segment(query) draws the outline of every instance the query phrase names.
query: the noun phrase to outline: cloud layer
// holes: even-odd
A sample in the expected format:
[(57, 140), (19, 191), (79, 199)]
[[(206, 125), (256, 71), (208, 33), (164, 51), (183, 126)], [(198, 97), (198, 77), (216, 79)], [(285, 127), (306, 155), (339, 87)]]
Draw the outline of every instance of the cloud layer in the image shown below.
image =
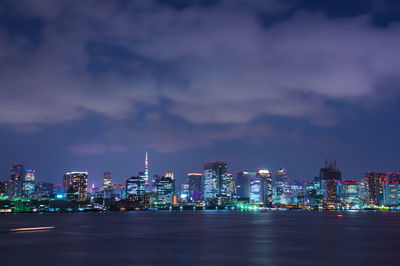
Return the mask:
[[(8, 125), (38, 125), (80, 120), (93, 113), (109, 118), (133, 121), (138, 114), (146, 113), (147, 108), (158, 109), (169, 117), (174, 116), (196, 126), (228, 124), (240, 133), (230, 134), (216, 130), (205, 130), (204, 134), (173, 126), (172, 122), (163, 121), (163, 132), (153, 139), (172, 144), (171, 139), (183, 141), (187, 144), (193, 136), (202, 144), (216, 139), (233, 138), (246, 134), (237, 129), (261, 117), (277, 117), (301, 119), (319, 125), (331, 125), (340, 120), (341, 110), (331, 102), (349, 102), (356, 108), (378, 97), (388, 97), (399, 88), (394, 80), (399, 80), (400, 58), (400, 26), (395, 23), (383, 28), (374, 26), (369, 15), (343, 18), (330, 18), (320, 12), (297, 10), (285, 19), (265, 24), (266, 19), (293, 9), (293, 2), (272, 1), (219, 1), (210, 5), (197, 5), (192, 2), (179, 8), (156, 1), (83, 1), (28, 1), (18, 0), (2, 10), (23, 20), (37, 21), (38, 25), (34, 38), (25, 31), (15, 32), (5, 24), (0, 30), (0, 123)], [(108, 151), (107, 147), (90, 144), (88, 148), (73, 147), (74, 152), (83, 153), (87, 150)], [(148, 134), (156, 134), (160, 122), (149, 119), (147, 128), (155, 128)], [(132, 136), (139, 140), (147, 133), (134, 129)], [(174, 149), (166, 145), (163, 149), (168, 151)]]

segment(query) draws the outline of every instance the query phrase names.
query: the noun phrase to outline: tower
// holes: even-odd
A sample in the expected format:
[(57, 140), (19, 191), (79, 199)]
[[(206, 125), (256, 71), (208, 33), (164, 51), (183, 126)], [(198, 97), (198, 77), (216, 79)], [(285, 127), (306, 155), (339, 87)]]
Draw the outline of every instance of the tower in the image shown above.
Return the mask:
[(144, 183), (145, 189), (146, 190), (144, 191), (149, 192), (149, 188), (150, 188), (149, 184), (149, 180), (148, 163), (148, 153), (146, 150), (145, 157), (145, 166), (144, 179), (145, 185)]

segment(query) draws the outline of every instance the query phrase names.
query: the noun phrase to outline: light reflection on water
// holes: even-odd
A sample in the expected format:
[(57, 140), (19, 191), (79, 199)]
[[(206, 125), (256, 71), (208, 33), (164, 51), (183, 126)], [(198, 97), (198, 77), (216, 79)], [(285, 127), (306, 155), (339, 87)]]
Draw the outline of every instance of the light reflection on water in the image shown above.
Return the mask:
[[(400, 233), (399, 225), (400, 213), (394, 212), (341, 212), (345, 217), (338, 219), (335, 212), (302, 211), (258, 212), (212, 211), (153, 211), (147, 212), (70, 213), (58, 214), (8, 214), (0, 216), (0, 235), (1, 265), (150, 265), (154, 264), (173, 265), (267, 265), (372, 265), (397, 264), (397, 255)], [(37, 226), (55, 226), (54, 230), (35, 233), (18, 234), (8, 232), (9, 228), (32, 227)]]

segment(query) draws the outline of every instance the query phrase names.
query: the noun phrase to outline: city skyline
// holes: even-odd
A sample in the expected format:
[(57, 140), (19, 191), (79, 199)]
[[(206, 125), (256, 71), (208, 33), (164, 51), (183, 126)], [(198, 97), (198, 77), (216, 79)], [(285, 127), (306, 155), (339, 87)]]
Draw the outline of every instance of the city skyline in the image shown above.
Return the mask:
[(400, 170), (398, 157), (400, 128), (397, 109), (399, 102), (399, 41), (400, 4), (392, 0), (337, 1), (333, 4), (299, 0), (270, 1), (218, 0), (191, 1), (173, 0), (125, 1), (121, 0), (100, 3), (90, 0), (84, 3), (43, 0), (38, 3), (5, 0), (0, 3), (0, 63), (5, 66), (0, 72), (0, 147), (0, 178), (7, 178), (10, 164), (21, 161), (26, 167), (36, 169), (38, 177), (55, 183), (67, 170), (80, 169), (99, 179), (104, 171), (112, 171), (117, 178), (125, 178), (142, 169), (142, 152), (148, 149), (154, 162), (153, 174), (173, 170), (179, 178), (188, 172), (200, 170), (203, 162), (219, 159), (231, 165), (231, 172), (262, 167), (273, 169), (285, 167), (293, 178), (310, 178), (328, 156), (335, 158), (346, 177), (361, 177), (365, 171)]

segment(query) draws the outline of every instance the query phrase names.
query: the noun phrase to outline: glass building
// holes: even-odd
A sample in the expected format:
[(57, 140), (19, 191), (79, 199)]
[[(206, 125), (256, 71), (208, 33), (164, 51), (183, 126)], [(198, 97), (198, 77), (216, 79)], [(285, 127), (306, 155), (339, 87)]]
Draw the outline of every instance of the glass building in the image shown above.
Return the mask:
[(383, 189), (383, 202), (385, 206), (399, 206), (400, 200), (400, 184), (398, 183), (385, 183), (382, 185)]
[(250, 186), (249, 197), (250, 203), (272, 205), (272, 175), (269, 171), (264, 169), (259, 169), (261, 170), (258, 170), (255, 177), (250, 177), (249, 180), (249, 188)]
[(112, 173), (110, 172), (105, 172), (103, 175), (103, 190), (108, 190), (106, 191), (112, 190), (112, 185), (113, 187), (112, 180)]
[(22, 196), (27, 197), (33, 197), (35, 193), (35, 170), (26, 170), (25, 175), (23, 182), (22, 191)]
[(156, 198), (157, 202), (171, 204), (172, 202), (173, 197), (175, 194), (175, 183), (174, 174), (172, 173), (166, 173), (165, 175), (161, 177), (157, 177), (153, 182), (153, 190), (156, 194)]
[(250, 197), (250, 179), (256, 178), (257, 173), (255, 172), (253, 172), (241, 171), (237, 173), (236, 178), (236, 185), (237, 197), (240, 198), (249, 199)]
[(75, 201), (84, 201), (87, 199), (88, 193), (88, 172), (69, 172), (64, 175), (63, 184), (64, 187), (66, 191), (66, 197), (68, 200)]
[(382, 184), (386, 182), (388, 182), (387, 181), (385, 173), (377, 173), (369, 171), (365, 175), (365, 180), (368, 186), (369, 200), (369, 205), (375, 206), (379, 206), (382, 204), (383, 198), (383, 191)]
[(279, 204), (290, 204), (291, 198), (291, 190), (289, 185), (287, 173), (286, 169), (281, 168), (275, 172), (274, 179), (274, 191), (275, 191), (273, 199), (274, 203)]
[(227, 164), (223, 162), (215, 161), (217, 162), (212, 162), (204, 164), (204, 196), (205, 200), (209, 200), (214, 199), (218, 197), (227, 197), (228, 193), (229, 181), (227, 175)]
[(359, 182), (352, 180), (345, 180), (347, 181), (343, 181), (340, 185), (340, 198), (342, 202), (342, 206), (343, 205), (348, 208), (358, 207), (360, 203), (359, 198), (360, 190), (360, 186)]
[(146, 177), (144, 172), (140, 172), (139, 171), (138, 176), (134, 176), (126, 180), (126, 195), (127, 197), (132, 196), (140, 196), (145, 194), (146, 190), (145, 184), (146, 182)]
[(188, 201), (193, 202), (198, 202), (202, 201), (203, 195), (203, 174), (201, 173), (190, 173), (187, 175), (188, 185), (189, 186), (188, 193)]

